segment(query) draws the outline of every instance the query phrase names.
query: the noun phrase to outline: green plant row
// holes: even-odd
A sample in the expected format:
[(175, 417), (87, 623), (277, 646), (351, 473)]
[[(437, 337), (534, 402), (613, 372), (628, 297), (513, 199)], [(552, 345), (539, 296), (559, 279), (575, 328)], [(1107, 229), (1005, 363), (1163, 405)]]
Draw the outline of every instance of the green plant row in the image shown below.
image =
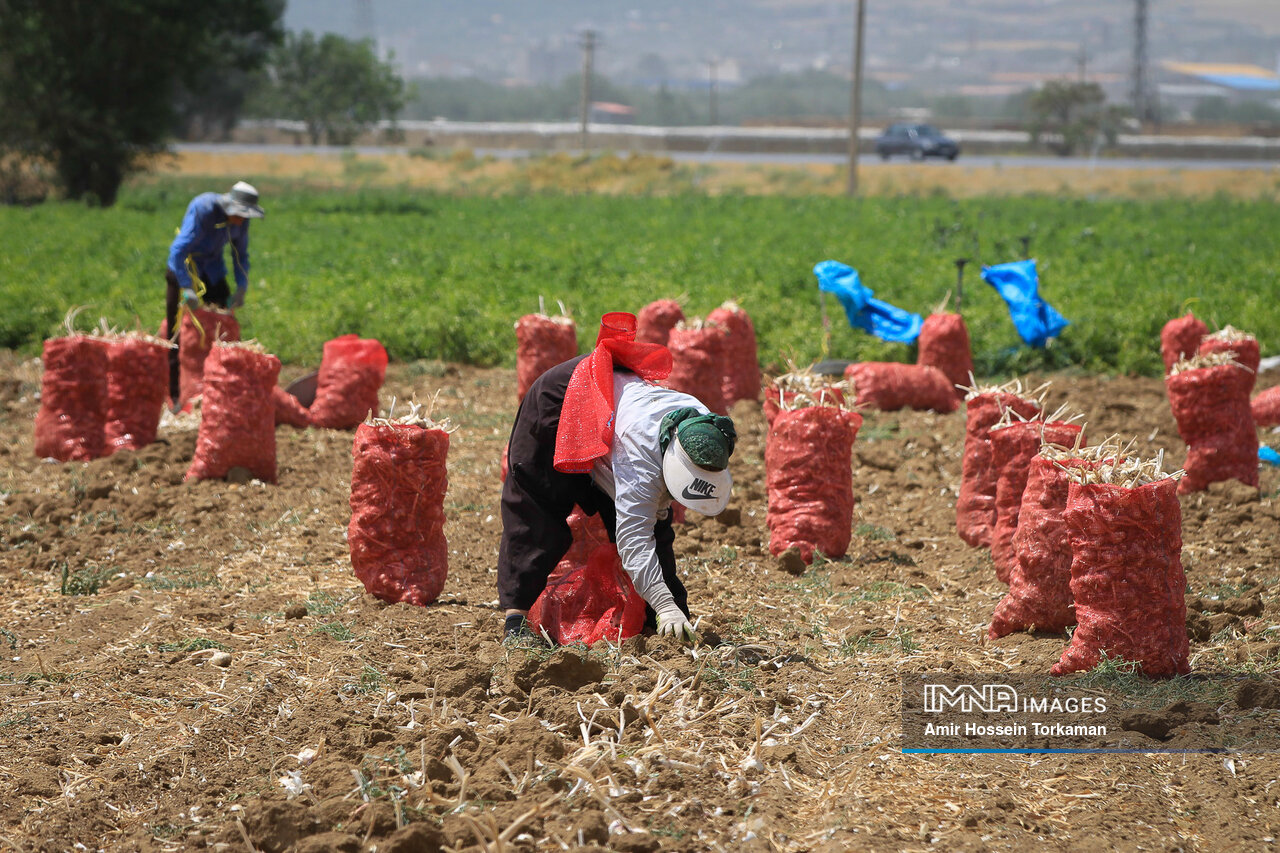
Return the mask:
[[(879, 341), (848, 326), (835, 299), (825, 300), (832, 332), (824, 339), (820, 296), (811, 267), (825, 258), (856, 266), (878, 298), (926, 315), (953, 290), (957, 256), (993, 263), (1020, 259), (1024, 235), (1040, 265), (1043, 295), (1073, 323), (1052, 347), (1039, 351), (1021, 345), (1002, 300), (970, 267), (965, 279), (963, 310), (980, 376), (1073, 366), (1093, 372), (1158, 373), (1160, 326), (1191, 308), (1214, 329), (1228, 323), (1258, 335), (1265, 356), (1280, 346), (1275, 234), (1280, 233), (1280, 210), (1272, 203), (1228, 200), (1092, 201), (1032, 197), (959, 201), (941, 197), (848, 200), (828, 197), (531, 195), (462, 198), (397, 190), (317, 190), (261, 181), (268, 218), (253, 225), (251, 291), (240, 318), (244, 331), (290, 363), (317, 364), (324, 340), (349, 332), (381, 339), (395, 360), (435, 359), (484, 365), (514, 365), (514, 322), (522, 315), (563, 302), (577, 321), (582, 348), (591, 345), (601, 312), (638, 309), (655, 298), (684, 296), (686, 316), (703, 316), (726, 299), (738, 300), (755, 322), (762, 365), (830, 359), (914, 360), (912, 348)], [(127, 188), (115, 208), (95, 209), (67, 203), (0, 209), (0, 345), (37, 353), (43, 338), (56, 334), (69, 307), (89, 305), (85, 316), (155, 331), (163, 316), (163, 268), (169, 243), (192, 194), (208, 188), (187, 178)]]

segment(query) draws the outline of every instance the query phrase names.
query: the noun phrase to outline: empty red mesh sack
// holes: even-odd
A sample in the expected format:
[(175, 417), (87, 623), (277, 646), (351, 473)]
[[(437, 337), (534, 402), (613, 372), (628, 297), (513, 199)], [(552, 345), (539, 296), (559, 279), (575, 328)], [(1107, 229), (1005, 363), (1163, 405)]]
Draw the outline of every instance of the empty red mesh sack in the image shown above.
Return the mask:
[(104, 431), (105, 453), (109, 455), (120, 450), (137, 450), (155, 441), (159, 422), (168, 394), (169, 368), (169, 345), (165, 341), (145, 335), (128, 334), (111, 338), (107, 343), (106, 403)]
[(833, 385), (826, 385), (808, 389), (796, 390), (781, 388), (775, 383), (765, 390), (763, 410), (767, 425), (771, 427), (778, 413), (786, 408), (792, 408), (797, 397), (803, 397), (820, 406), (833, 406), (842, 407), (845, 401), (844, 389)]
[(678, 324), (684, 321), (685, 316), (679, 303), (670, 299), (661, 299), (650, 303), (643, 307), (637, 316), (637, 327), (635, 341), (642, 343), (654, 343), (664, 345), (668, 344), (671, 332)]
[(852, 448), (863, 419), (857, 413), (830, 406), (807, 406), (779, 412), (769, 431), (766, 446), (767, 522), (770, 532), (770, 551), (775, 556), (793, 546), (798, 547), (806, 563), (811, 563), (816, 550), (831, 558), (846, 555), (851, 537), (854, 500), (851, 469)]
[(382, 600), (424, 606), (436, 600), (445, 585), (448, 568), (448, 547), (444, 532), (449, 434), (444, 430), (421, 422), (360, 423), (354, 436), (348, 541), (354, 573), (369, 593)]
[(761, 374), (754, 326), (748, 314), (737, 303), (727, 302), (708, 314), (707, 323), (716, 324), (725, 330), (725, 362), (722, 387), (726, 405), (731, 406), (739, 400), (758, 400), (761, 388)]
[(996, 473), (995, 522), (992, 531), (991, 553), (998, 581), (1008, 583), (1016, 561), (1012, 539), (1018, 526), (1023, 494), (1029, 473), (1029, 464), (1039, 451), (1042, 444), (1053, 444), (1062, 447), (1073, 447), (1082, 429), (1078, 425), (1057, 421), (1027, 421), (990, 429), (992, 445), (992, 462)]
[(719, 325), (695, 323), (689, 326), (682, 325), (672, 330), (667, 346), (671, 353), (673, 364), (671, 373), (663, 384), (667, 387), (694, 396), (713, 413), (727, 415), (728, 409), (723, 391), (723, 379), (726, 360), (726, 333)]
[(378, 394), (383, 382), (388, 361), (386, 350), (377, 340), (360, 338), (353, 333), (326, 342), (323, 348), (322, 362), (318, 373), (316, 397), (309, 409), (310, 422), (314, 426), (333, 429), (353, 429), (371, 414), (377, 416), (379, 409)]
[(1024, 419), (1034, 418), (1040, 410), (1038, 404), (1011, 393), (995, 390), (977, 394), (968, 400), (966, 414), (966, 429), (962, 463), (962, 479), (956, 505), (957, 533), (970, 547), (990, 547), (996, 516), (996, 470), (993, 463), (990, 430), (1003, 417), (1006, 410), (1011, 410)]
[(179, 323), (179, 347), (180, 385), (178, 405), (184, 410), (188, 410), (191, 399), (202, 394), (203, 377), (205, 362), (216, 342), (233, 342), (241, 340), (241, 332), (238, 322), (233, 313), (213, 308), (199, 308), (194, 312), (184, 307), (181, 311), (181, 319)]
[(1252, 416), (1256, 426), (1261, 427), (1268, 427), (1280, 425), (1280, 386), (1276, 386), (1256, 394), (1251, 403)]
[(1198, 354), (1203, 355), (1215, 353), (1230, 353), (1237, 361), (1246, 368), (1255, 379), (1260, 363), (1260, 347), (1255, 337), (1228, 326), (1218, 332), (1205, 336), (1200, 342)]
[(41, 458), (51, 458), (61, 461), (89, 461), (103, 455), (104, 437), (106, 378), (108, 359), (106, 343), (101, 338), (85, 335), (70, 335), (46, 340), (43, 346), (43, 372), (41, 386), (41, 400), (34, 427), (34, 453)]
[(274, 412), (274, 424), (279, 425), (284, 424), (297, 428), (304, 429), (310, 425), (310, 417), (308, 409), (295, 397), (277, 385), (272, 388), (271, 393)]
[(885, 411), (894, 411), (906, 408), (916, 410), (930, 410), (944, 414), (955, 411), (960, 404), (952, 384), (940, 370), (932, 366), (907, 364), (892, 362), (861, 362), (848, 365), (844, 376), (853, 379), (857, 396), (857, 405), (870, 407)]
[(1182, 358), (1189, 358), (1198, 352), (1202, 338), (1208, 333), (1207, 326), (1189, 311), (1186, 315), (1168, 321), (1163, 328), (1161, 334), (1161, 352), (1166, 374), (1170, 371), (1174, 364)]
[(1056, 676), (1094, 668), (1105, 655), (1138, 663), (1146, 676), (1165, 676), (1190, 672), (1184, 591), (1186, 582), (1180, 556), (1182, 544), (1180, 508), (1173, 479), (1167, 478), (1133, 488), (1110, 484), (1070, 483), (1065, 518), (1072, 555), (1071, 586), (1078, 626), (1060, 660), (1050, 670)]
[(996, 606), (988, 635), (993, 639), (1021, 630), (1056, 632), (1076, 623), (1071, 590), (1071, 553), (1064, 516), (1067, 501), (1069, 480), (1065, 468), (1091, 463), (1071, 459), (1059, 460), (1037, 454), (1029, 463), (1027, 480), (1020, 507), (1018, 524), (1012, 540), (1015, 559), (1009, 582), (1009, 591)]
[(1188, 446), (1185, 473), (1177, 487), (1179, 493), (1185, 494), (1205, 490), (1210, 483), (1234, 478), (1250, 486), (1258, 487), (1258, 441), (1249, 397), (1255, 375), (1233, 362), (1177, 370), (1166, 377), (1166, 387), (1179, 433)]
[(272, 394), (281, 366), (277, 358), (252, 346), (221, 342), (214, 345), (204, 366), (201, 418), (194, 459), (185, 476), (185, 480), (222, 479), (233, 468), (246, 468), (253, 477), (273, 484), (277, 477), (274, 410)]
[(528, 620), (535, 633), (545, 632), (556, 644), (582, 643), (590, 645), (604, 639), (617, 642), (639, 634), (643, 628), (646, 606), (644, 599), (636, 592), (622, 565), (615, 546), (610, 542), (598, 516), (587, 516), (578, 509), (567, 519), (575, 537), (572, 546), (550, 577), (547, 586), (529, 611)]
[(943, 373), (951, 384), (955, 395), (962, 399), (966, 393), (963, 388), (968, 387), (972, 381), (973, 363), (969, 333), (961, 315), (953, 313), (934, 313), (925, 318), (918, 339), (918, 365), (935, 367)]
[(553, 317), (541, 314), (531, 314), (521, 317), (515, 326), (517, 341), (517, 401), (522, 400), (531, 384), (548, 369), (575, 357), (578, 353), (578, 345), (576, 327), (570, 318), (561, 316)]

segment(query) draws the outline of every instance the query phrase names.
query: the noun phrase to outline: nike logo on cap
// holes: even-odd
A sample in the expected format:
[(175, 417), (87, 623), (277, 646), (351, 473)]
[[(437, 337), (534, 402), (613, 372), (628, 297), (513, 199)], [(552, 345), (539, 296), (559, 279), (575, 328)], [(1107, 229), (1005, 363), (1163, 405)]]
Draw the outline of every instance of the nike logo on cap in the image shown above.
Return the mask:
[(689, 500), (704, 500), (715, 499), (714, 486), (710, 483), (699, 478), (695, 478), (692, 483), (684, 487), (682, 494), (682, 499)]

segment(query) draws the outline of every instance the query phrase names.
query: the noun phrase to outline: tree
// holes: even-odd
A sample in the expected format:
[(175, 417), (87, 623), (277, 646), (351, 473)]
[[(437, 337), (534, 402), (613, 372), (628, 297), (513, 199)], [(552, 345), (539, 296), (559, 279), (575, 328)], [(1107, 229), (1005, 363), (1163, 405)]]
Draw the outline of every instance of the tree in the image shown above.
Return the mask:
[(66, 197), (113, 205), (121, 183), (147, 156), (161, 151), (177, 119), (176, 99), (179, 91), (207, 92), (228, 69), (244, 70), (255, 61), (253, 51), (241, 52), (230, 47), (278, 41), (284, 0), (205, 0), (197, 5), (183, 0), (0, 0), (0, 148), (6, 154), (50, 162)]
[(1059, 155), (1068, 156), (1080, 148), (1104, 138), (1113, 144), (1125, 117), (1123, 108), (1106, 105), (1106, 96), (1099, 84), (1056, 80), (1048, 82), (1030, 96), (1028, 103), (1031, 119), (1031, 131), (1033, 139), (1037, 140), (1046, 133), (1057, 137), (1049, 146)]
[(283, 44), (274, 51), (250, 107), (259, 115), (298, 120), (305, 123), (312, 143), (350, 144), (358, 134), (385, 118), (394, 120), (405, 104), (405, 84), (389, 61), (378, 60), (371, 41), (346, 39), (335, 34), (326, 34), (318, 39), (309, 31), (287, 34)]

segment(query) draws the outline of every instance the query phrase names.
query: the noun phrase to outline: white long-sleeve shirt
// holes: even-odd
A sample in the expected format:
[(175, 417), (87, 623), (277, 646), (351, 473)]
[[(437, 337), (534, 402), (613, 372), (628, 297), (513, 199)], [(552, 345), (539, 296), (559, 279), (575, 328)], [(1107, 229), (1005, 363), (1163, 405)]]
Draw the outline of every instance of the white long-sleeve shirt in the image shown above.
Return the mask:
[(611, 452), (596, 460), (591, 471), (592, 480), (614, 500), (617, 515), (616, 542), (621, 561), (636, 590), (656, 612), (675, 607), (674, 600), (664, 580), (656, 552), (654, 524), (667, 516), (673, 499), (666, 488), (662, 473), (663, 454), (660, 448), (659, 429), (662, 418), (676, 409), (692, 407), (705, 414), (708, 409), (693, 396), (658, 386), (630, 373), (614, 373), (615, 419)]

